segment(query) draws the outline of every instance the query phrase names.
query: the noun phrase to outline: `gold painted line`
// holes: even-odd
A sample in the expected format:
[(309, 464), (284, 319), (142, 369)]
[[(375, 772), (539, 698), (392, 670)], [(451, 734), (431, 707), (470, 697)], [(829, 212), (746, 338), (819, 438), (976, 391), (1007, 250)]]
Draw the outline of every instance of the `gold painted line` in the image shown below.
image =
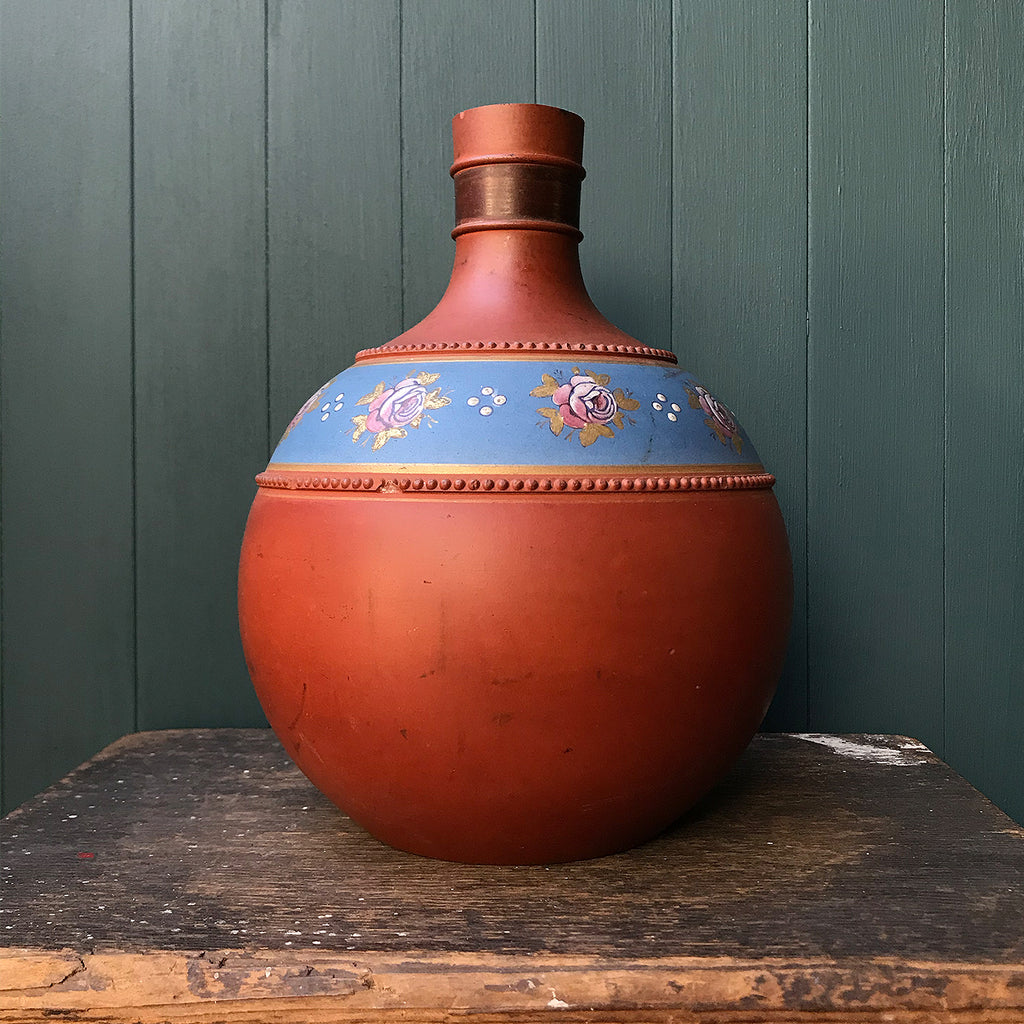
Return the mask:
[(657, 359), (610, 354), (595, 354), (567, 352), (533, 352), (516, 350), (514, 356), (504, 349), (499, 352), (493, 350), (469, 350), (461, 352), (453, 351), (428, 352), (421, 355), (395, 355), (383, 354), (356, 358), (353, 368), (375, 365), (408, 364), (439, 362), (467, 362), (481, 364), (530, 362), (573, 363), (582, 367), (594, 364), (616, 364), (622, 366), (646, 366), (669, 367), (682, 373), (689, 373), (668, 359)]
[(366, 464), (300, 464), (270, 462), (266, 471), (344, 474), (400, 474), (411, 475), (434, 474), (454, 474), (507, 476), (512, 475), (639, 475), (695, 475), (699, 476), (764, 474), (767, 470), (760, 464), (746, 464), (596, 465), (498, 465), (476, 464), (402, 464), (388, 463)]

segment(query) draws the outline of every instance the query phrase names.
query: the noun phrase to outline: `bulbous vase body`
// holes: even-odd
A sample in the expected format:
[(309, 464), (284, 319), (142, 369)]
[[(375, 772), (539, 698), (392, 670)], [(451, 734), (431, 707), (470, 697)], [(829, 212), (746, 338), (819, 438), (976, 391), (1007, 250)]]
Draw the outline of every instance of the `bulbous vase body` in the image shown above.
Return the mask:
[(426, 320), (387, 345), (360, 353), (355, 364), (321, 387), (293, 420), (259, 483), (243, 542), (239, 580), (240, 625), (247, 664), (268, 719), (291, 757), (329, 798), (377, 837), (398, 848), (439, 858), (490, 863), (556, 862), (608, 854), (642, 842), (670, 825), (722, 776), (760, 725), (780, 673), (791, 608), (791, 569), (784, 525), (766, 472), (745, 432), (725, 406), (668, 352), (644, 346), (603, 320), (585, 294), (576, 257), (582, 121), (556, 108), (512, 105), (471, 110), (455, 119), (456, 265), (446, 297)]

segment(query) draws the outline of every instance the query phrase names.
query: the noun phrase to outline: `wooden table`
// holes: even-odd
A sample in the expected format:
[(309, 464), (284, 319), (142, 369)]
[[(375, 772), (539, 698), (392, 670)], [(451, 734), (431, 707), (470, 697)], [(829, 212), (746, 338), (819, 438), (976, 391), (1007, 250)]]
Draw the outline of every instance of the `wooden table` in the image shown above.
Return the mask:
[(1024, 832), (919, 744), (901, 737), (760, 735), (715, 795), (663, 837), (625, 855), (554, 867), (493, 868), (436, 862), (390, 850), (363, 833), (312, 788), (266, 730), (190, 730), (129, 735), (3, 821), (0, 1021), (446, 1021), (467, 1015), (482, 1021), (961, 1022), (1024, 1021)]

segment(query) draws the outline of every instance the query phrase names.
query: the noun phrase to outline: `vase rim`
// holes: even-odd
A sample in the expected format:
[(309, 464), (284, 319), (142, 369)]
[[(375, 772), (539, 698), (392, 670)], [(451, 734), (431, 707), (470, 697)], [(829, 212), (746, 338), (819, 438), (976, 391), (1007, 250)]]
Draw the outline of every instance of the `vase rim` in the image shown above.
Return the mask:
[(452, 176), (465, 169), (483, 164), (515, 162), (549, 164), (573, 170), (582, 178), (584, 174), (582, 162), (584, 126), (583, 117), (563, 108), (541, 104), (509, 103), (486, 105), (463, 110), (452, 118), (453, 150)]

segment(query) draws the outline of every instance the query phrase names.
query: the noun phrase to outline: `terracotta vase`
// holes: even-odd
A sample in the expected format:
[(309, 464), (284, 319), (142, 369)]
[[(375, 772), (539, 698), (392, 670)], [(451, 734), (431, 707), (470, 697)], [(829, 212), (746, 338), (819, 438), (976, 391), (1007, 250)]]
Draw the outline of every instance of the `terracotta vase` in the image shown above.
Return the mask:
[(769, 476), (733, 414), (669, 352), (640, 344), (603, 318), (587, 296), (577, 260), (583, 121), (565, 110), (535, 105), (498, 105), (467, 110), (454, 119), (455, 264), (445, 296), (423, 321), (386, 345), (359, 353), (355, 363), (317, 391), (291, 423), (259, 481), (240, 556), (239, 603), (242, 640), (251, 676), (268, 719), (288, 752), (317, 787), (372, 834), (395, 847), (439, 858), (492, 864), (553, 862), (607, 855), (647, 840), (672, 823), (718, 780), (749, 741), (767, 709), (781, 668), (791, 609), (791, 569), (786, 535)]

